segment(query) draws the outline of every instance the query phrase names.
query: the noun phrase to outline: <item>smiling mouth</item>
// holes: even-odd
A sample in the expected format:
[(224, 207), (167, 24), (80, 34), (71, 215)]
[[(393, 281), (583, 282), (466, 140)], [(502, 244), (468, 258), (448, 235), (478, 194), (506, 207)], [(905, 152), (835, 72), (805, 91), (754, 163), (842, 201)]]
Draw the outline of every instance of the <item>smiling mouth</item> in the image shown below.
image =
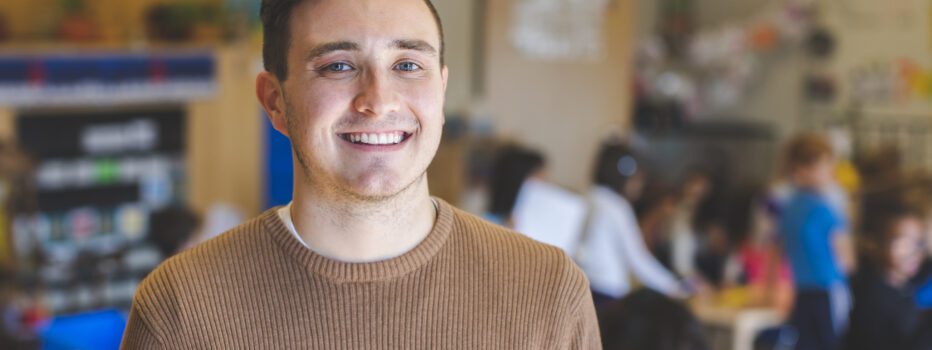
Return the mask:
[(339, 134), (339, 137), (348, 142), (360, 145), (392, 145), (399, 144), (407, 140), (413, 134), (399, 131), (398, 132), (378, 133), (347, 133)]

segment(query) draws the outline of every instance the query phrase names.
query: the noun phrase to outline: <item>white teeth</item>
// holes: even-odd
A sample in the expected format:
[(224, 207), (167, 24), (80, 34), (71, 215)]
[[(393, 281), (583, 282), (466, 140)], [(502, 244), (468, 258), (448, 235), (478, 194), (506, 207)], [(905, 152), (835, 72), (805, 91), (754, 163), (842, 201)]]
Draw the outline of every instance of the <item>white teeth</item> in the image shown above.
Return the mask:
[(374, 133), (370, 134), (352, 134), (348, 136), (349, 142), (375, 145), (382, 145), (397, 144), (403, 141), (404, 135), (399, 133), (383, 134), (377, 134)]

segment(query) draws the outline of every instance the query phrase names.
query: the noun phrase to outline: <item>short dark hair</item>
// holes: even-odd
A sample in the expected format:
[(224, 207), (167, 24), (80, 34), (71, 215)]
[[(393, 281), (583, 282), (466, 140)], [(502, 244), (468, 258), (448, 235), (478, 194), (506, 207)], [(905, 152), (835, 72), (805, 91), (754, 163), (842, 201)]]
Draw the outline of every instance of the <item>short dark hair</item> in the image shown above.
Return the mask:
[(148, 240), (156, 246), (165, 258), (167, 258), (175, 254), (190, 237), (194, 236), (200, 224), (200, 217), (191, 209), (185, 206), (178, 206), (176, 205), (157, 210), (151, 213), (148, 223), (149, 227)]
[(614, 140), (610, 140), (603, 143), (600, 148), (596, 157), (593, 173), (593, 180), (594, 184), (604, 186), (610, 188), (620, 194), (623, 194), (628, 181), (638, 173), (645, 172), (645, 162), (637, 153), (626, 144)]
[(603, 348), (609, 350), (705, 350), (709, 348), (700, 323), (688, 308), (681, 303), (651, 289), (642, 288), (607, 306), (599, 312), (598, 317)]
[(490, 180), (489, 212), (507, 219), (512, 213), (520, 190), (525, 181), (536, 171), (542, 169), (545, 165), (545, 160), (542, 154), (534, 150), (526, 149), (516, 145), (507, 145), (499, 150), (492, 165)]
[[(263, 57), (264, 69), (276, 75), (278, 79), (284, 81), (287, 77), (287, 53), (291, 42), (290, 24), (294, 7), (308, 0), (262, 0), (260, 14), (263, 27)], [(437, 26), (440, 38), (440, 64), (444, 65), (444, 36), (442, 23), (436, 9), (430, 0), (423, 0), (429, 8)]]
[(890, 249), (892, 243), (896, 237), (896, 226), (899, 220), (910, 217), (921, 217), (919, 210), (909, 203), (902, 192), (895, 191), (884, 191), (865, 194), (862, 199), (858, 245), (860, 256), (868, 266), (883, 271), (890, 268), (893, 264)]
[(805, 133), (794, 137), (788, 144), (786, 149), (785, 160), (786, 170), (792, 172), (798, 169), (814, 165), (824, 157), (830, 157), (834, 155), (833, 148), (827, 139), (820, 135), (812, 133)]

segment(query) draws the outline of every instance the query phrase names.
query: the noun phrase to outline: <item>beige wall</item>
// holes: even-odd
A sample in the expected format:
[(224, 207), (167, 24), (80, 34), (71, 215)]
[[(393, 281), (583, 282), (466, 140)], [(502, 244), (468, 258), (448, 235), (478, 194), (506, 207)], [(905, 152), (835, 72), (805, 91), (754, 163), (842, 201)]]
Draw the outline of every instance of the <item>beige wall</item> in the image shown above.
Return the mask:
[(445, 60), (450, 72), (449, 81), (446, 96), (445, 110), (449, 113), (461, 113), (468, 110), (472, 102), (473, 66), (473, 57), (475, 50), (473, 43), (475, 29), (473, 19), (473, 13), (476, 0), (433, 0), (434, 5), (437, 9), (443, 23), (445, 32)]
[(218, 90), (214, 98), (190, 104), (188, 108), (188, 174), (189, 197), (192, 207), (203, 213), (210, 205), (220, 202), (232, 204), (249, 216), (256, 214), (261, 210), (263, 194), (263, 130), (259, 104), (255, 96), (255, 80), (258, 55), (257, 49), (249, 44), (222, 48), (216, 52), (218, 62), (217, 77)]
[[(895, 3), (890, 3), (866, 0), (850, 0), (849, 3), (841, 4), (823, 0), (828, 25), (840, 33), (837, 52), (832, 67), (838, 77), (851, 77), (852, 73), (875, 64), (888, 66), (904, 58), (922, 66), (925, 71), (932, 70), (932, 1), (924, 0), (902, 0)], [(925, 116), (932, 117), (932, 100), (923, 100), (914, 98), (907, 101), (866, 103), (863, 107), (866, 118), (889, 118), (891, 114), (902, 114), (906, 116)], [(852, 102), (848, 98), (850, 91), (842, 90), (843, 98), (838, 102), (839, 107), (846, 106)]]
[(604, 29), (605, 57), (597, 62), (540, 62), (523, 57), (511, 44), (509, 37), (513, 1), (490, 0), (487, 9), (487, 47), (485, 66), (486, 94), (483, 108), (499, 131), (544, 152), (548, 159), (548, 174), (551, 180), (577, 190), (583, 190), (588, 184), (591, 162), (601, 137), (606, 134), (606, 129), (626, 127), (630, 112), (631, 62), (634, 0), (617, 0), (608, 14)]

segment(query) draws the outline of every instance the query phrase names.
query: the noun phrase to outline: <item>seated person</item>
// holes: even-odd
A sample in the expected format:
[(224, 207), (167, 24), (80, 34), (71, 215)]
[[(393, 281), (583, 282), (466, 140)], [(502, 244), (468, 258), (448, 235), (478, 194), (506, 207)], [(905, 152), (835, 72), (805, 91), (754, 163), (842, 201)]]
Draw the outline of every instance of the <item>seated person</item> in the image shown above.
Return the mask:
[(732, 253), (732, 238), (734, 234), (736, 219), (742, 216), (741, 208), (732, 208), (731, 201), (727, 195), (720, 194), (711, 197), (699, 206), (693, 221), (699, 238), (698, 247), (694, 261), (698, 274), (704, 282), (716, 288), (720, 288), (738, 283), (737, 278), (733, 273), (726, 273), (730, 264), (734, 265), (734, 257)]
[(644, 288), (631, 293), (622, 299), (607, 306), (599, 315), (600, 330), (604, 349), (609, 350), (704, 350), (709, 348), (704, 338), (700, 323), (684, 305), (658, 292)]
[(506, 227), (513, 228), (512, 213), (520, 190), (527, 179), (540, 175), (545, 166), (545, 159), (540, 153), (513, 145), (508, 145), (499, 150), (493, 161), (490, 177), (488, 210), (483, 217), (491, 222)]
[(680, 276), (688, 278), (696, 275), (695, 259), (698, 252), (698, 239), (696, 229), (694, 225), (694, 218), (698, 208), (714, 190), (711, 175), (698, 166), (694, 166), (686, 174), (679, 190), (679, 201), (670, 223), (670, 263), (673, 267), (675, 272)]
[(672, 271), (670, 234), (672, 222), (679, 204), (676, 193), (660, 182), (649, 183), (645, 188), (644, 193), (641, 199), (634, 203), (634, 208), (645, 243), (649, 251), (668, 269)]
[(630, 277), (635, 277), (644, 285), (667, 295), (679, 297), (689, 294), (687, 286), (657, 260), (648, 250), (630, 201), (635, 201), (640, 197), (647, 174), (640, 157), (624, 144), (610, 141), (603, 144), (597, 156), (594, 174), (594, 185), (589, 194), (590, 212), (583, 235), (577, 260), (589, 279), (595, 303), (597, 308), (622, 297), (631, 289)]
[(859, 242), (859, 266), (851, 281), (854, 303), (850, 316), (849, 327), (843, 343), (846, 350), (915, 349), (926, 349), (917, 342), (921, 335), (919, 311), (914, 301), (911, 290), (907, 288), (909, 280), (917, 271), (924, 255), (922, 243), (923, 228), (920, 216), (896, 195), (884, 194), (868, 196), (864, 201)]
[(156, 246), (165, 260), (180, 251), (190, 239), (194, 236), (200, 225), (200, 219), (194, 211), (185, 206), (170, 206), (153, 212), (150, 217), (149, 222), (149, 233), (148, 240)]

